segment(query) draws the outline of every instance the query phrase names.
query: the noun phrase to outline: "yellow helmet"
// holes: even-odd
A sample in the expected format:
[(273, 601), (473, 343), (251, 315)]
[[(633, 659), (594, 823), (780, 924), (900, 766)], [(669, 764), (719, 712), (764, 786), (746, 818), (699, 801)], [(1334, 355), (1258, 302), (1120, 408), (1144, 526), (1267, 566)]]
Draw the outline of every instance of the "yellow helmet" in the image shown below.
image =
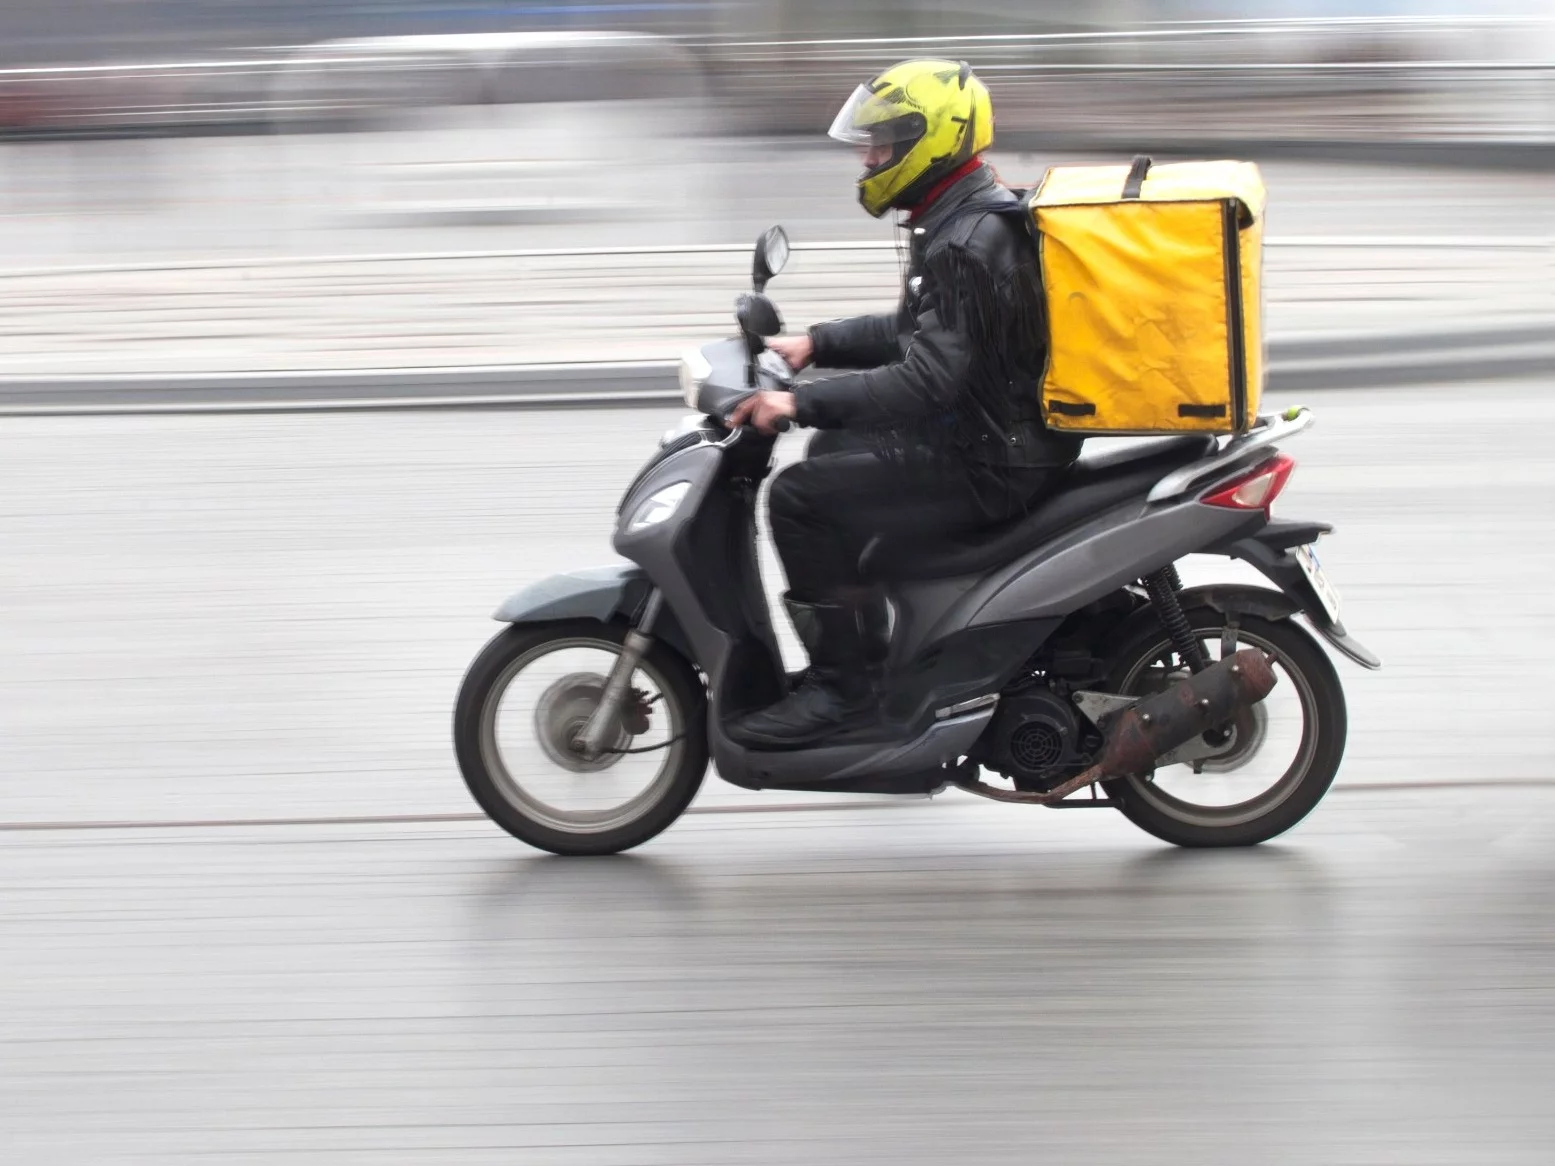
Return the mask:
[(938, 181), (990, 146), (993, 140), (993, 111), (989, 92), (964, 61), (910, 60), (893, 66), (857, 90), (835, 118), (829, 133), (832, 138), (860, 147), (889, 145), (892, 151), (887, 161), (866, 170), (859, 180), (859, 202), (877, 219), (892, 207), (910, 204)]

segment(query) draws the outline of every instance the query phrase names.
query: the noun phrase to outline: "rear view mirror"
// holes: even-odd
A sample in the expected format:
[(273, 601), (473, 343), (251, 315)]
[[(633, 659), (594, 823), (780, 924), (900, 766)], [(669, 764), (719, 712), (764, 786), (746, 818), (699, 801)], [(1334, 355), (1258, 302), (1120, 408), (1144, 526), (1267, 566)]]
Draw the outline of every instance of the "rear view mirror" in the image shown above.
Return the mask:
[(790, 247), (788, 237), (781, 226), (774, 226), (763, 234), (757, 244), (753, 269), (753, 281), (756, 292), (762, 291), (768, 282), (784, 268), (789, 257)]

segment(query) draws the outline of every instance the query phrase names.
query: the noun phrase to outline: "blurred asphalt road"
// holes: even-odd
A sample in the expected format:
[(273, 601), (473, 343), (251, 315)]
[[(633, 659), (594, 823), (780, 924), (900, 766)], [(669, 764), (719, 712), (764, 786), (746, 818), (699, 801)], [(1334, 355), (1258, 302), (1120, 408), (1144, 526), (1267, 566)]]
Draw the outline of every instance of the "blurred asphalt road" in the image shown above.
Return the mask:
[[(607, 525), (617, 494), (677, 412), (663, 409), (243, 417), (29, 418), (0, 423), (0, 1023), (0, 1121), (9, 1160), (52, 1163), (293, 1162), (616, 1164), (1052, 1162), (1543, 1166), (1555, 1151), (1555, 814), (1551, 578), (1555, 403), (1542, 380), (1324, 394), (1281, 513), (1336, 522), (1321, 550), (1355, 633), (1387, 659), (1379, 675), (1341, 664), (1352, 710), (1348, 758), (1335, 792), (1299, 830), (1254, 853), (1170, 852), (1108, 812), (1056, 814), (954, 798), (847, 809), (695, 815), (624, 860), (567, 863), (538, 856), (483, 822), (89, 830), (88, 823), (469, 814), (447, 742), (452, 695), (502, 596), (537, 575), (609, 559)], [(698, 808), (739, 811), (789, 800), (735, 792), (710, 779)]]
[(1099, 1166), (1545, 1166), (1555, 1148), (1555, 929), (1555, 791), (1335, 793), (1301, 832), (1261, 850), (1211, 854), (1164, 850), (1109, 813), (1055, 814), (955, 800), (869, 810), (691, 817), (638, 855), (595, 862), (542, 858), (484, 827), (320, 828), (8, 836), (0, 845), (0, 1120), (10, 1161), (108, 1166), (130, 1163), (656, 1166), (1095, 1163)]
[[(657, 408), (238, 417), (10, 418), (0, 431), (0, 758), (9, 777), (0, 793), (0, 822), (441, 813), (471, 808), (452, 771), (447, 720), (464, 666), (496, 628), (489, 615), (518, 586), (560, 569), (613, 561), (608, 532), (619, 493), (682, 410)], [(1448, 781), (1549, 776), (1555, 736), (1544, 693), (1555, 686), (1555, 609), (1546, 601), (1555, 540), (1546, 516), (1555, 493), (1555, 465), (1545, 449), (1555, 425), (1555, 396), (1541, 379), (1401, 391), (1331, 392), (1314, 399), (1318, 424), (1288, 448), (1301, 464), (1279, 511), (1336, 523), (1320, 552), (1347, 605), (1346, 623), (1389, 663), (1377, 676), (1344, 665), (1354, 728), (1342, 781)], [(1225, 577), (1239, 568), (1211, 559), (1203, 566)]]

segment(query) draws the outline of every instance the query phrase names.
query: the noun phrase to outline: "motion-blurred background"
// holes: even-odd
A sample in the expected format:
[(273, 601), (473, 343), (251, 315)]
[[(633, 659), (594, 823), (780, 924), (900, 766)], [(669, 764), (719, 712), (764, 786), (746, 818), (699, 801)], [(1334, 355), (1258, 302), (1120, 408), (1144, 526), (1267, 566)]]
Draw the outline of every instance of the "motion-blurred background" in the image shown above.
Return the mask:
[[(850, 199), (856, 160), (822, 133), (857, 80), (902, 57), (935, 52), (969, 59), (992, 86), (998, 112), (995, 162), (1009, 182), (1034, 182), (1048, 163), (1143, 152), (1253, 158), (1269, 171), (1273, 342), (1316, 333), (1377, 334), (1547, 319), (1552, 205), (1547, 184), (1555, 148), (1555, 38), (1552, 0), (1501, 0), (1476, 6), (1381, 0), (1260, 4), (1147, 0), (944, 5), (923, 0), (617, 3), (412, 0), (13, 0), (0, 11), (0, 362), (12, 377), (662, 359), (722, 324), (743, 248), (769, 223), (783, 221), (798, 244), (889, 243), (892, 227), (864, 217)], [(880, 303), (896, 261), (864, 247), (796, 264), (784, 296), (796, 322)], [(629, 260), (622, 249), (730, 247)], [(609, 251), (549, 260), (534, 251)]]
[(479, 222), (481, 245), (524, 246), (559, 238), (576, 243), (732, 241), (749, 233), (748, 205), (775, 191), (792, 218), (799, 195), (821, 230), (867, 231), (832, 194), (852, 159), (820, 149), (820, 132), (859, 77), (904, 56), (933, 52), (969, 58), (994, 87), (1001, 151), (1158, 150), (1284, 152), (1379, 161), (1401, 153), (1462, 164), (1526, 160), (1555, 146), (1551, 0), (1490, 0), (1470, 6), (1412, 0), (1293, 0), (1257, 4), (1207, 0), (1048, 0), (960, 5), (914, 0), (837, 4), (823, 0), (630, 2), (482, 0), (9, 0), (0, 13), (0, 240), (10, 257), (74, 258), (357, 247), (331, 231), (345, 225), (443, 233), (444, 242), (475, 245), (449, 229)]
[[(0, 19), (0, 1135), (15, 1162), (771, 1163), (1395, 1163), (1545, 1166), (1555, 1141), (1555, 921), (1551, 575), (1555, 408), (1555, 0), (857, 0), (2, 0)], [(854, 204), (855, 158), (822, 134), (850, 90), (883, 64), (929, 53), (967, 58), (989, 82), (999, 117), (993, 162), (1010, 182), (1035, 180), (1049, 164), (1147, 153), (1256, 160), (1269, 183), (1270, 406), (1309, 402), (1318, 418), (1280, 512), (1338, 524), (1321, 548), (1353, 632), (1388, 661), (1377, 676), (1345, 666), (1350, 742), (1335, 792), (1295, 834), (1255, 853), (1170, 855), (1109, 813), (1051, 815), (945, 797), (927, 806), (746, 814), (775, 802), (708, 781), (695, 814), (636, 856), (598, 865), (545, 862), (473, 815), (447, 743), (453, 692), (503, 596), (545, 573), (604, 561), (618, 493), (680, 413), (668, 364), (682, 347), (726, 334), (758, 231), (782, 221), (797, 249), (772, 291), (792, 326), (891, 303), (899, 274), (892, 229)], [(497, 398), (511, 407), (407, 409)]]

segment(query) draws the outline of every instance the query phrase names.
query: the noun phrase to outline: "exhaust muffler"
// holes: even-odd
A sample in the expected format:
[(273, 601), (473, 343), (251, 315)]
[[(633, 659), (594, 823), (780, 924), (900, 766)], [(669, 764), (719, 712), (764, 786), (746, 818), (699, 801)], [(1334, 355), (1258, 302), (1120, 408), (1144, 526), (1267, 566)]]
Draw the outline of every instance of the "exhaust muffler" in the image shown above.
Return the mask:
[(1269, 658), (1256, 648), (1245, 648), (1160, 693), (1144, 699), (1112, 715), (1104, 726), (1105, 738), (1100, 757), (1092, 767), (1047, 792), (1007, 791), (975, 779), (957, 783), (960, 788), (997, 800), (1033, 804), (1052, 804), (1093, 783), (1129, 777), (1142, 777), (1153, 771), (1156, 761), (1204, 733), (1229, 724), (1240, 710), (1264, 699), (1277, 683)]

